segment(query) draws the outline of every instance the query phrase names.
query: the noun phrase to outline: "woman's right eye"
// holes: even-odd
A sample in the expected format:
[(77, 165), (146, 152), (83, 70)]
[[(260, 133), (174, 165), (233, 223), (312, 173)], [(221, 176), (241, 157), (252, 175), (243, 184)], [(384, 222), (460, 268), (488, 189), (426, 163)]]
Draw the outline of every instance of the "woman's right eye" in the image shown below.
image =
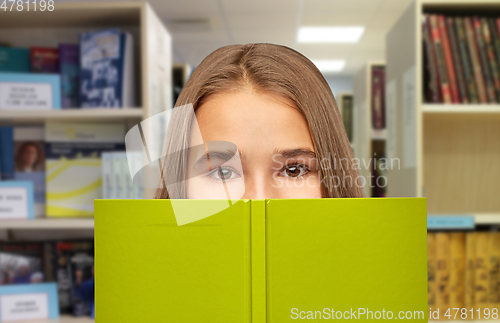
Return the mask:
[(237, 178), (241, 177), (240, 176), (237, 172), (230, 168), (225, 168), (219, 167), (207, 175), (211, 177), (215, 180), (222, 181), (229, 180)]

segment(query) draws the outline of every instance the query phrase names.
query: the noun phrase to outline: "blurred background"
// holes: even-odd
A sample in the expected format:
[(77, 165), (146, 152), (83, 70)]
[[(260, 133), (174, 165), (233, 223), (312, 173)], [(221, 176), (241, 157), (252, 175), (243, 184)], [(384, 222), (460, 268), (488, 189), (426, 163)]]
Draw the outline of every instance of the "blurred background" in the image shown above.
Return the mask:
[[(3, 288), (44, 282), (57, 290), (58, 312), (47, 316), (60, 322), (87, 321), (93, 312), (93, 273), (93, 200), (102, 198), (125, 199), (152, 198), (152, 192), (133, 185), (128, 169), (141, 167), (141, 157), (125, 153), (125, 133), (140, 122), (173, 107), (177, 97), (194, 69), (208, 54), (227, 44), (272, 43), (284, 45), (299, 51), (315, 63), (331, 87), (361, 173), (367, 197), (428, 197), (428, 238), (429, 308), (467, 308), (497, 310), (500, 302), (500, 198), (500, 62), (500, 0), (254, 0), (156, 0), (141, 2), (36, 0), (29, 2), (0, 1), (0, 296)], [(142, 124), (142, 136), (154, 149), (162, 146), (162, 119)]]

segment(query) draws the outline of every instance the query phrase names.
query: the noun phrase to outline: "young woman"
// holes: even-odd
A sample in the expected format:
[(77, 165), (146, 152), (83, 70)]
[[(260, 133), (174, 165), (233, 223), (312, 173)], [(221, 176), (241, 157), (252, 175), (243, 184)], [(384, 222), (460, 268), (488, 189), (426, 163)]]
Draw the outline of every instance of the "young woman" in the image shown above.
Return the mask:
[[(204, 59), (191, 76), (176, 102), (176, 107), (192, 104), (195, 112), (195, 118), (174, 118), (170, 123), (164, 150), (169, 158), (163, 160), (162, 182), (179, 184), (175, 186), (164, 185), (156, 191), (156, 198), (223, 198), (211, 183), (222, 183), (226, 192), (241, 191), (241, 198), (250, 199), (281, 198), (341, 198), (364, 197), (358, 171), (353, 161), (352, 151), (334, 98), (329, 85), (314, 64), (295, 50), (282, 46), (270, 44), (229, 45), (217, 50)], [(205, 148), (209, 167), (194, 178), (190, 174), (197, 164), (193, 151), (175, 155), (167, 153), (198, 144)], [(210, 142), (226, 142), (234, 144), (237, 150), (231, 160), (220, 165), (214, 165), (216, 155), (209, 152)]]

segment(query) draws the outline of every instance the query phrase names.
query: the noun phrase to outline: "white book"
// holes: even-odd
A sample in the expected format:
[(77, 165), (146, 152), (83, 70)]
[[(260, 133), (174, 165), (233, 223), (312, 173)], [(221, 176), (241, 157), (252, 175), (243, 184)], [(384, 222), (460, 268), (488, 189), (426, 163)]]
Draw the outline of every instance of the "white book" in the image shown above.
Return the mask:
[(114, 187), (113, 164), (113, 157), (111, 152), (103, 152), (101, 156), (102, 160), (102, 174), (103, 182), (102, 180), (103, 187), (102, 185), (103, 191), (103, 199), (114, 199)]

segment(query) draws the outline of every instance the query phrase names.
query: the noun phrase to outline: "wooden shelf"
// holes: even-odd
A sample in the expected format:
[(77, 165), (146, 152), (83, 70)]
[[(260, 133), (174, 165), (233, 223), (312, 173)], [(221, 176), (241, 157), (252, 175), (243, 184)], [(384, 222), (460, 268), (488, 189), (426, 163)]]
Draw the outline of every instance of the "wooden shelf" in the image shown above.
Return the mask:
[(65, 218), (61, 219), (53, 218), (42, 218), (44, 219), (24, 220), (0, 220), (0, 227), (4, 229), (11, 229), (18, 230), (22, 229), (33, 230), (65, 230), (72, 229), (83, 230), (81, 229), (93, 230), (94, 226), (94, 218)]
[(115, 120), (135, 118), (139, 119), (143, 117), (143, 109), (139, 108), (133, 108), (111, 109), (99, 108), (97, 109), (73, 109), (51, 110), (37, 110), (33, 111), (27, 110), (0, 110), (0, 121), (35, 121), (58, 120), (107, 120)]
[(422, 112), (426, 114), (500, 114), (500, 105), (476, 104), (422, 104)]
[(75, 323), (92, 323), (95, 321), (89, 317), (76, 317), (64, 315), (59, 318), (60, 319), (48, 320), (34, 320), (22, 321), (25, 323)]

